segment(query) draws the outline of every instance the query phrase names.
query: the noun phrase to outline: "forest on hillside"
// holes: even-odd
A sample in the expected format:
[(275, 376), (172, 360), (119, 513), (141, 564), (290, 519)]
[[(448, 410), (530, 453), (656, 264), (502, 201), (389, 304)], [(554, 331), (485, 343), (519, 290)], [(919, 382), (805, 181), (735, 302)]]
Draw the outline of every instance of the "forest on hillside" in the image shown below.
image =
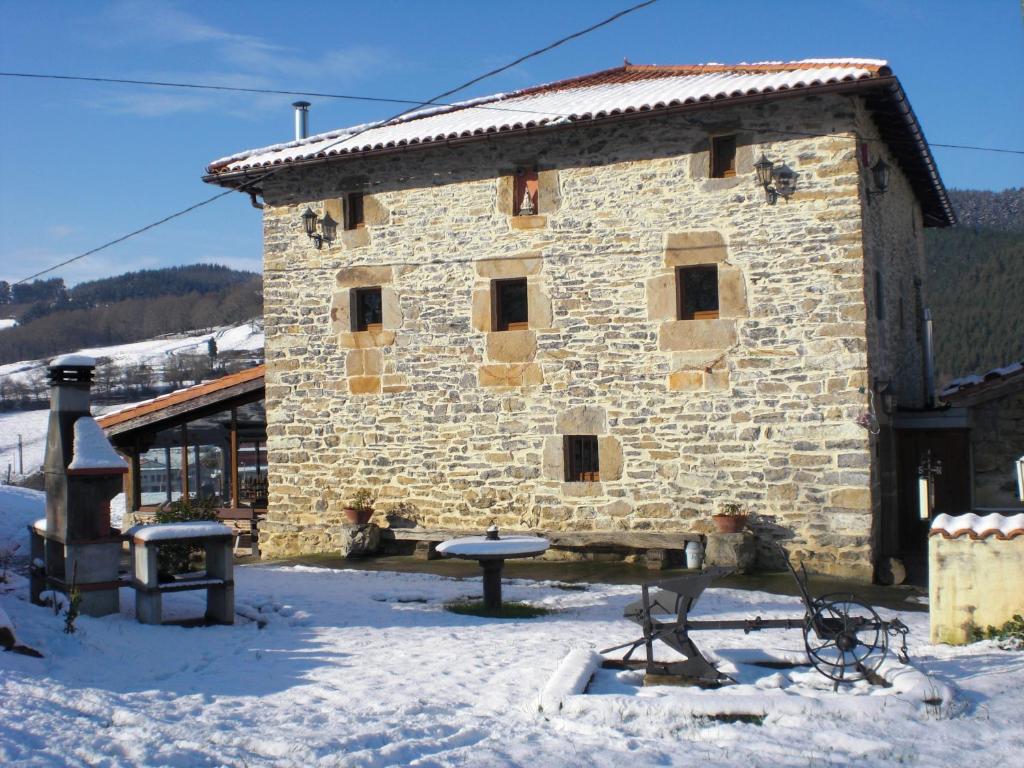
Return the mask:
[(998, 192), (950, 189), (950, 195), (960, 221), (956, 228), (926, 230), (927, 282), (928, 299), (934, 322), (936, 371), (940, 384), (958, 376), (985, 371), (1024, 359), (1024, 187)]
[(192, 265), (158, 270), (147, 270), (79, 284), (69, 289), (60, 278), (33, 282), (12, 287), (0, 282), (0, 316), (17, 317), (18, 326), (0, 331), (0, 364), (44, 357), (83, 347), (113, 345), (143, 340), (166, 334), (239, 323), (262, 316), (262, 281), (259, 275), (216, 265)]

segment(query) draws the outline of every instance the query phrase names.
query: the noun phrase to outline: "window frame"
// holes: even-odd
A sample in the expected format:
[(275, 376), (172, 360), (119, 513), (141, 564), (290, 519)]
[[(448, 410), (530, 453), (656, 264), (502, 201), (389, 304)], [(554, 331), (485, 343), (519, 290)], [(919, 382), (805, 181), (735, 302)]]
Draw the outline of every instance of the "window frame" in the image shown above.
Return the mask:
[[(711, 320), (720, 318), (721, 310), (718, 267), (717, 263), (690, 265), (676, 267), (675, 273), (676, 283), (676, 320)], [(715, 302), (716, 308), (712, 310), (697, 310), (687, 317), (684, 311), (686, 303), (685, 279), (684, 274), (688, 272), (707, 271), (714, 270)]]
[[(520, 166), (515, 169), (513, 177), (513, 187), (512, 216), (536, 215), (540, 214), (539, 173), (535, 166)], [(529, 190), (534, 209), (531, 214), (523, 214), (520, 208), (524, 190)]]
[[(597, 435), (563, 435), (563, 458), (565, 482), (601, 482), (600, 461), (600, 448)], [(576, 447), (580, 448), (577, 453)]]
[[(383, 330), (383, 298), (381, 286), (366, 286), (352, 289), (352, 323), (353, 331), (358, 332), (379, 332)], [(378, 297), (380, 305), (381, 323), (363, 323), (362, 308), (363, 297), (371, 294), (376, 293)]]
[(349, 231), (356, 230), (365, 226), (365, 219), (364, 196), (364, 192), (351, 192), (346, 194), (345, 198), (344, 215), (344, 230)]
[[(709, 174), (710, 178), (736, 178), (737, 172), (738, 136), (734, 133), (710, 136), (710, 151)], [(721, 145), (726, 142), (731, 142), (731, 156), (729, 165), (725, 168), (721, 164), (723, 157)]]
[[(491, 331), (499, 332), (529, 329), (529, 302), (528, 281), (526, 277), (492, 279), (491, 289), (492, 305), (492, 318)], [(503, 290), (513, 284), (522, 284), (524, 293), (524, 304), (526, 311), (526, 320), (509, 322), (503, 318), (505, 307), (503, 303)]]

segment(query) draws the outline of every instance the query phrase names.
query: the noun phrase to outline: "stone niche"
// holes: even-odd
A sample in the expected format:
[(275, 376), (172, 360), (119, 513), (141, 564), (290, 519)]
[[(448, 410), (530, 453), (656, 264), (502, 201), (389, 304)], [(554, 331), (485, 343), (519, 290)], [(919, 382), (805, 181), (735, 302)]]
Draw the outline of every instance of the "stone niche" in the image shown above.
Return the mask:
[[(472, 294), (471, 321), (473, 329), (485, 334), (486, 362), (478, 367), (479, 385), (486, 387), (515, 387), (539, 385), (543, 383), (543, 374), (540, 366), (535, 360), (537, 352), (537, 331), (551, 328), (553, 321), (552, 302), (546, 290), (543, 275), (543, 258), (540, 252), (528, 252), (515, 257), (500, 257), (475, 261), (476, 281)], [(495, 281), (523, 277), (527, 282), (527, 301), (528, 327), (524, 329), (493, 331)]]
[(538, 167), (538, 214), (513, 216), (514, 206), (513, 202), (515, 182), (515, 168), (504, 168), (499, 170), (497, 189), (497, 211), (509, 218), (509, 228), (516, 230), (542, 229), (547, 227), (548, 216), (559, 209), (561, 201), (558, 171), (553, 169), (546, 169), (531, 161), (525, 161), (517, 165), (522, 168)]
[[(604, 494), (605, 483), (621, 480), (623, 472), (623, 453), (621, 444), (615, 436), (608, 434), (606, 413), (604, 408), (593, 406), (577, 406), (558, 412), (556, 417), (555, 434), (545, 437), (542, 461), (542, 475), (546, 479), (560, 484), (561, 494), (565, 497), (600, 496)], [(600, 480), (592, 482), (565, 482), (564, 439), (565, 435), (597, 435)]]
[[(395, 373), (393, 360), (385, 358), (384, 349), (394, 345), (397, 333), (404, 321), (398, 294), (393, 286), (394, 274), (391, 267), (357, 266), (340, 269), (336, 275), (336, 290), (332, 295), (330, 314), (333, 332), (337, 334), (339, 346), (347, 350), (345, 370), (350, 394), (361, 395), (402, 392), (409, 388), (404, 375)], [(382, 321), (380, 330), (354, 330), (354, 308), (356, 289), (371, 287), (381, 287)]]
[[(671, 371), (667, 380), (667, 389), (687, 391), (715, 391), (728, 387), (727, 352), (737, 344), (737, 319), (747, 316), (746, 288), (742, 271), (729, 261), (728, 247), (719, 232), (710, 230), (666, 234), (663, 265), (646, 283), (648, 319), (658, 322), (659, 350), (671, 354)], [(679, 320), (678, 268), (683, 267), (712, 265), (716, 267), (719, 306), (718, 318)]]

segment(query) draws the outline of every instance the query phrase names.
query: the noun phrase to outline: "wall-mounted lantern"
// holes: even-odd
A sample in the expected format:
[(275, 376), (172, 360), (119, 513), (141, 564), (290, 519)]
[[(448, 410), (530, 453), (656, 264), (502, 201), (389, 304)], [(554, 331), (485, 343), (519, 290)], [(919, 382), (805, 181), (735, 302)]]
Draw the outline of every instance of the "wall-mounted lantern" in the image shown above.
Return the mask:
[(767, 204), (774, 204), (780, 196), (787, 200), (795, 192), (798, 174), (785, 163), (776, 168), (774, 163), (763, 154), (761, 158), (755, 165), (758, 181), (765, 191)]
[(871, 167), (871, 172), (874, 188), (867, 191), (867, 195), (869, 201), (875, 196), (884, 194), (888, 189), (890, 174), (890, 168), (884, 160), (879, 158), (875, 164)]
[(330, 244), (336, 238), (337, 223), (330, 215), (325, 213), (324, 217), (318, 220), (317, 216), (308, 206), (306, 210), (303, 214), (302, 218), (306, 234), (313, 241), (317, 249), (321, 249), (324, 242)]

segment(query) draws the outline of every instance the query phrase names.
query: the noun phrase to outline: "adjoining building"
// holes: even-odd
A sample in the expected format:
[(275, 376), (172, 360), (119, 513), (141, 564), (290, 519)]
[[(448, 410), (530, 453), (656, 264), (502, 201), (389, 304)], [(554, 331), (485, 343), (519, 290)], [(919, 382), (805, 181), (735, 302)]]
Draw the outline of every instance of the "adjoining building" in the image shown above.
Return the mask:
[(335, 550), (347, 501), (361, 486), (374, 489), (381, 522), (457, 530), (478, 529), (492, 521), (507, 529), (674, 535), (705, 530), (723, 502), (739, 502), (752, 514), (764, 564), (779, 563), (771, 542), (781, 540), (813, 570), (870, 579), (882, 557), (894, 553), (898, 478), (893, 416), (899, 407), (924, 407), (928, 390), (923, 342), (924, 280), (923, 226), (949, 226), (955, 219), (930, 151), (900, 83), (884, 61), (838, 59), (767, 64), (623, 67), (462, 104), (427, 108), (388, 123), (339, 130), (237, 154), (210, 164), (205, 181), (249, 193), (263, 212), (269, 508), (261, 545), (272, 556)]

